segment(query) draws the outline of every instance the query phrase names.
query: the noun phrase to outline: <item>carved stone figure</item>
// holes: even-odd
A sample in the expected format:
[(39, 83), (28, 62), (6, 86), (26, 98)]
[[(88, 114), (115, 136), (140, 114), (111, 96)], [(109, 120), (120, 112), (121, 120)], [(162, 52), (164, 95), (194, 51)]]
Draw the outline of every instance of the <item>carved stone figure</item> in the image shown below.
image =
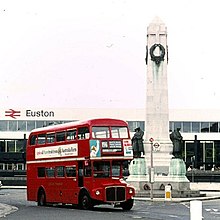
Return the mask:
[(183, 138), (180, 132), (180, 128), (178, 128), (174, 130), (175, 131), (170, 134), (170, 138), (173, 144), (173, 154), (175, 158), (180, 158), (181, 156), (182, 146), (183, 142)]
[(143, 140), (144, 132), (139, 128), (141, 127), (139, 127), (135, 129), (135, 133), (133, 137), (132, 138), (132, 146), (134, 158), (140, 158), (141, 156), (142, 151), (144, 155), (144, 151)]

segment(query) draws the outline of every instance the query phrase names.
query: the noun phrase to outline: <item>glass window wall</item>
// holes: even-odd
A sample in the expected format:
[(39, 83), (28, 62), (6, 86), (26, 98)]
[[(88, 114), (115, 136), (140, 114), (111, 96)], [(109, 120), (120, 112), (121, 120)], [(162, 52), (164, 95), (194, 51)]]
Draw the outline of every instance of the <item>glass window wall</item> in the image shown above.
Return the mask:
[(188, 133), (191, 132), (191, 122), (183, 122), (183, 127), (182, 132)]
[(136, 128), (140, 127), (142, 131), (143, 130), (144, 132), (145, 128), (145, 122), (143, 121), (127, 121), (129, 129), (131, 132), (134, 132), (135, 128)]
[(201, 122), (201, 132), (209, 132), (209, 126), (210, 128), (209, 122)]
[(17, 140), (15, 141), (16, 145), (16, 152), (21, 152), (25, 150), (24, 147), (24, 140)]
[(1, 120), (0, 123), (0, 131), (7, 131), (8, 130), (7, 127), (7, 123), (8, 121)]
[(15, 152), (15, 140), (8, 140), (6, 141), (7, 145), (7, 152)]
[(43, 127), (55, 124), (62, 124), (71, 121), (38, 121), (30, 120), (32, 121), (20, 120), (0, 120), (0, 131), (30, 131), (36, 128)]
[(30, 131), (36, 128), (35, 123), (35, 121), (27, 121), (27, 130)]
[(174, 130), (176, 130), (178, 128), (182, 129), (182, 122), (174, 122)]
[(17, 125), (17, 121), (16, 121), (12, 120), (14, 121), (9, 121), (9, 131), (17, 131), (18, 129)]
[(192, 122), (192, 132), (199, 133), (200, 131), (200, 122)]
[(210, 122), (210, 132), (218, 132), (218, 122)]
[(26, 121), (20, 120), (22, 121), (18, 121), (18, 131), (26, 131), (27, 130), (26, 125)]

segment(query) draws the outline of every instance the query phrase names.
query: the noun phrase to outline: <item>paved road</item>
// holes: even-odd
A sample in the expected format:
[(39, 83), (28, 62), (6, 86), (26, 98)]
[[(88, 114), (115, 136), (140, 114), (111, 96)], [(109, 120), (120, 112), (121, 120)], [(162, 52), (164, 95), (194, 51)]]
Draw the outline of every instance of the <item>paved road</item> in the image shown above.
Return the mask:
[[(79, 220), (81, 219), (94, 220), (92, 219), (101, 220), (112, 220), (119, 219), (123, 220), (132, 219), (159, 220), (190, 220), (190, 202), (169, 202), (155, 201), (153, 202), (145, 200), (139, 201), (135, 201), (135, 204), (132, 210), (127, 212), (122, 211), (122, 209), (118, 208), (114, 208), (111, 206), (101, 206), (97, 207), (92, 211), (83, 211), (71, 206), (64, 207), (58, 206), (38, 207), (35, 202), (30, 202), (26, 200), (26, 189), (0, 189), (0, 202), (4, 204), (0, 204), (0, 217), (4, 217), (4, 219), (12, 220), (16, 220), (20, 219), (24, 220), (37, 219), (46, 219), (50, 220), (61, 219), (71, 219), (71, 220), (75, 219)], [(206, 201), (203, 201), (203, 215), (206, 220), (220, 219), (220, 200), (210, 200)], [(213, 196), (216, 196), (216, 193), (213, 193)]]

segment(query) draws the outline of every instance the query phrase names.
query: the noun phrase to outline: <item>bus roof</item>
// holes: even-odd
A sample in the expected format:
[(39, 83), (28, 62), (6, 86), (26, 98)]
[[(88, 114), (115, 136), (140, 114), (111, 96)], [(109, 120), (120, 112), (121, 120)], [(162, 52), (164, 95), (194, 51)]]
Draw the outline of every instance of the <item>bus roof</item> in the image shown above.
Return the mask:
[(127, 126), (127, 122), (124, 121), (119, 119), (103, 118), (100, 118), (96, 119), (91, 119), (79, 121), (70, 122), (62, 124), (54, 125), (50, 125), (46, 127), (37, 128), (31, 131), (31, 133), (46, 132), (52, 132), (60, 130), (64, 130), (79, 126), (87, 125), (106, 126), (115, 126), (113, 125), (122, 126)]

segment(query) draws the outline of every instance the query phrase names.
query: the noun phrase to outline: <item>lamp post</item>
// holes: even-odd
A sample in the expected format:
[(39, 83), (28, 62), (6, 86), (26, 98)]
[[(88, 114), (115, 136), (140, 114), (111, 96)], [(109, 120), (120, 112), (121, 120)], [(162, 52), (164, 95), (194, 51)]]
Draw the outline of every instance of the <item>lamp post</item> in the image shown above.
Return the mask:
[(155, 139), (151, 138), (149, 140), (151, 144), (151, 148), (150, 152), (151, 160), (150, 173), (149, 177), (150, 179), (149, 181), (151, 185), (150, 192), (150, 197), (152, 201), (153, 199), (153, 190), (154, 176), (153, 160), (153, 144), (154, 140)]

